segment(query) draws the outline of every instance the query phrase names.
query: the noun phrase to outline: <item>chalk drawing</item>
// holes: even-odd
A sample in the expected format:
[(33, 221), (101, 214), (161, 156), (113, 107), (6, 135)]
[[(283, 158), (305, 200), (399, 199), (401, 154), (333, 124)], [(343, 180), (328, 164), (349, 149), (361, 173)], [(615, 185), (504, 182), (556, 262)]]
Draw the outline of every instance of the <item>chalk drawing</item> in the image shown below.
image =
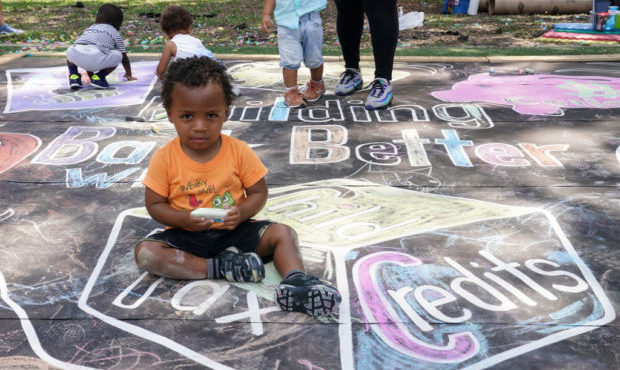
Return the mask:
[(275, 306), (259, 309), (259, 305), (256, 294), (250, 290), (247, 294), (248, 311), (216, 318), (215, 321), (220, 324), (233, 322), (244, 319), (250, 319), (252, 334), (256, 336), (259, 336), (263, 334), (263, 327), (260, 315), (263, 314), (273, 312), (279, 312), (281, 308)]
[(605, 109), (616, 108), (620, 107), (620, 78), (613, 77), (556, 75), (544, 74), (509, 76), (493, 76), (483, 73), (470, 76), (466, 81), (456, 83), (451, 90), (435, 91), (430, 94), (434, 97), (447, 102), (477, 102), (506, 105), (512, 106), (513, 111), (523, 114), (551, 116), (563, 116), (565, 108), (576, 109), (590, 108)]
[(139, 297), (136, 301), (131, 304), (126, 304), (122, 302), (127, 296), (143, 279), (149, 275), (149, 272), (145, 272), (140, 275), (140, 277), (122, 291), (115, 299), (112, 303), (116, 306), (121, 307), (127, 309), (133, 309), (137, 307), (145, 301), (155, 289), (159, 283), (160, 283), (165, 279), (162, 277), (159, 278), (149, 285), (149, 286), (145, 293)]
[(551, 167), (563, 167), (563, 165), (556, 157), (551, 154), (551, 152), (563, 152), (569, 149), (569, 144), (564, 144), (538, 145), (530, 143), (519, 143), (519, 146), (537, 162), (540, 166)]
[(24, 134), (0, 132), (0, 174), (8, 170), (30, 155), (37, 151), (41, 144), (41, 140), (36, 136), (28, 134)]
[(514, 216), (532, 212), (531, 208), (506, 206), (474, 200), (422, 193), (360, 181), (351, 180), (331, 179), (274, 189), (270, 191), (270, 197), (266, 206), (256, 217), (278, 220), (289, 225), (298, 232), (301, 244), (315, 248), (353, 248), (375, 244), (405, 236), (425, 232), (441, 227), (447, 227), (465, 224), (485, 219)]
[[(343, 125), (320, 125), (304, 126), (298, 125), (293, 127), (291, 135), (290, 164), (326, 164), (346, 161), (350, 156), (351, 149), (347, 147), (348, 131)], [(372, 142), (359, 145), (355, 147), (355, 154), (357, 159), (363, 162), (377, 166), (395, 167), (402, 163), (401, 156), (406, 155), (408, 159), (407, 165), (399, 166), (409, 169), (430, 168), (432, 164), (429, 159), (426, 146), (431, 144), (431, 139), (420, 137), (417, 129), (405, 129), (400, 132), (402, 138), (392, 139), (392, 143)], [(513, 145), (502, 143), (484, 143), (476, 146), (474, 152), (482, 162), (505, 167), (527, 167), (532, 165), (523, 152)], [(443, 146), (453, 165), (459, 167), (474, 167), (467, 153), (463, 147), (468, 146), (474, 146), (473, 140), (461, 140), (456, 130), (442, 130), (443, 138), (436, 138), (433, 143)], [(563, 164), (550, 152), (564, 152), (569, 148), (569, 144), (557, 144), (539, 145), (532, 143), (517, 143), (540, 167), (563, 167)]]
[[(280, 122), (301, 122), (316, 123), (337, 122), (374, 123), (425, 122), (431, 121), (427, 108), (419, 104), (401, 104), (382, 110), (367, 110), (362, 100), (353, 99), (344, 101), (336, 96), (325, 95), (324, 99), (311, 104), (305, 108), (291, 108), (284, 106), (282, 96), (276, 97), (274, 103), (258, 101), (245, 102), (245, 105), (231, 106), (228, 121), (240, 121), (255, 122), (259, 121)], [(494, 123), (481, 105), (466, 103), (453, 103), (451, 104), (438, 104), (431, 107), (435, 117), (455, 128), (466, 129), (484, 129), (493, 127)], [(165, 112), (159, 103), (158, 105), (149, 105), (152, 112), (148, 120), (165, 120)], [(148, 116), (148, 114), (141, 112), (142, 116)], [(272, 104), (270, 109), (268, 104)]]
[(447, 122), (451, 127), (465, 129), (486, 129), (494, 127), (494, 123), (490, 117), (486, 113), (482, 107), (476, 104), (440, 104), (433, 106), (433, 111), (436, 117)]
[[(335, 179), (271, 189), (267, 205), (257, 217), (268, 218), (294, 226), (304, 249), (333, 251), (336, 279), (344, 297), (339, 316), (340, 355), (342, 368), (352, 368), (366, 357), (353, 344), (353, 326), (349, 299), (359, 303), (367, 323), (387, 350), (385, 358), (393, 358), (395, 353), (422, 361), (410, 364), (421, 369), (431, 363), (454, 364), (471, 368), (484, 368), (515, 356), (596, 328), (614, 319), (615, 314), (596, 279), (579, 258), (552, 215), (545, 210), (504, 205), (468, 199), (427, 194), (360, 181)], [(515, 341), (517, 346), (491, 352), (483, 325), (470, 325), (469, 318), (483, 313), (506, 310), (516, 311), (516, 321), (528, 311), (512, 302), (515, 298), (527, 307), (546, 300), (555, 304), (545, 306), (556, 329), (539, 334), (531, 342)], [(117, 319), (88, 304), (88, 298), (113, 248), (118, 242), (121, 226), (127, 217), (149, 220), (144, 208), (128, 209), (120, 214), (94, 270), (79, 300), (80, 308), (111, 325), (167, 347), (200, 364), (216, 368), (221, 365), (179, 343), (147, 329)], [(439, 253), (433, 276), (422, 273), (431, 263), (428, 256), (415, 257), (406, 253), (389, 251), (373, 252), (372, 246), (401, 239), (405, 250), (407, 240), (426, 239), (430, 234), (446, 239), (445, 247), (440, 244), (435, 248), (449, 248)], [(263, 335), (261, 315), (279, 313), (275, 306), (260, 307), (255, 292), (249, 289), (246, 294), (247, 310), (216, 318), (217, 324), (249, 320), (252, 335)], [(511, 244), (504, 232), (512, 220), (539, 226), (553, 238), (553, 242), (524, 245), (528, 253), (522, 253)], [(191, 283), (176, 293), (176, 309), (204, 312), (203, 302), (215, 303), (212, 293), (196, 295), (191, 302), (185, 297), (196, 288)], [(472, 225), (496, 222), (498, 226), (489, 226), (497, 235), (482, 234), (480, 241), (469, 238), (462, 232)], [(472, 281), (506, 304), (491, 303), (468, 290)], [(525, 295), (515, 285), (502, 277), (501, 272), (516, 276), (539, 296)], [(591, 306), (599, 307), (578, 327), (560, 325), (580, 315)], [(562, 263), (545, 259), (550, 246), (569, 255)], [(466, 241), (476, 253), (469, 255), (469, 266), (463, 257), (439, 257), (447, 250), (457, 254), (470, 248)], [(458, 313), (444, 309), (458, 299), (469, 303)], [(560, 295), (574, 295), (581, 300), (584, 293), (593, 295), (579, 305)], [(356, 295), (349, 296), (347, 271), (352, 271)], [(522, 269), (546, 281), (545, 287), (523, 274)], [(502, 294), (480, 279), (487, 279), (506, 291)], [(522, 233), (536, 240), (538, 235), (524, 228)], [(353, 248), (364, 252), (347, 259)], [(450, 233), (454, 228), (458, 241), (456, 245)], [(512, 256), (523, 256), (527, 261), (508, 259)], [(508, 236), (523, 240), (512, 231)], [(483, 230), (473, 225), (470, 230)], [(347, 263), (355, 264), (352, 270)], [(411, 330), (419, 327), (420, 333)]]
[(108, 315), (88, 305), (88, 298), (92, 291), (99, 275), (105, 264), (107, 258), (119, 235), (124, 219), (128, 216), (148, 218), (144, 208), (124, 210), (117, 219), (112, 229), (102, 254), (99, 258), (92, 274), (86, 284), (78, 302), (78, 306), (85, 312), (90, 314), (108, 324), (142, 338), (166, 347), (200, 364), (213, 369), (224, 369), (228, 370), (232, 369), (178, 343), (171, 339), (127, 322)]
[[(457, 129), (489, 129), (495, 125), (479, 103), (508, 105), (521, 114), (561, 116), (566, 108), (620, 108), (620, 78), (548, 75), (491, 77), (481, 73), (455, 85), (452, 90), (433, 92), (435, 97), (448, 103), (432, 106), (433, 115), (452, 129), (441, 130), (442, 137), (432, 138), (422, 129), (404, 129), (386, 140), (349, 145), (348, 122), (367, 123), (430, 122), (426, 107), (412, 103), (380, 111), (367, 111), (359, 100), (326, 99), (303, 110), (279, 106), (279, 99), (271, 107), (260, 100), (246, 101), (244, 106), (231, 107), (229, 127), (244, 128), (263, 121), (308, 123), (291, 128), (290, 163), (316, 166), (354, 159), (363, 164), (351, 176), (363, 175), (375, 182), (343, 179), (324, 180), (271, 189), (268, 203), (257, 217), (269, 218), (292, 226), (299, 235), (304, 259), (325, 264), (325, 276), (335, 278), (344, 298), (338, 318), (341, 368), (363, 368), (365, 343), (359, 334), (364, 331), (351, 323), (366, 323), (387, 359), (398, 358), (412, 367), (425, 368), (435, 363), (451, 367), (482, 368), (613, 322), (616, 313), (597, 281), (578, 255), (549, 211), (411, 191), (437, 188), (442, 182), (432, 177), (432, 164), (427, 152), (428, 146), (440, 146), (455, 167), (474, 167), (467, 152), (473, 152), (483, 163), (506, 167), (563, 167), (560, 155), (568, 150), (568, 144), (474, 142), (460, 138)], [(91, 109), (74, 114), (90, 122), (100, 122), (96, 107), (142, 104), (152, 88), (154, 61), (147, 64), (150, 71), (136, 83), (123, 82), (112, 76), (118, 87), (100, 92), (87, 87), (75, 93), (66, 88), (66, 69), (37, 68), (6, 71), (9, 91), (5, 113), (33, 110)], [(66, 185), (71, 188), (90, 186), (107, 188), (139, 171), (157, 142), (116, 141), (99, 150), (99, 142), (113, 137), (120, 126), (73, 126), (54, 140), (31, 161), (36, 164), (59, 166), (75, 165), (92, 159), (104, 165), (127, 165), (110, 176), (104, 172), (82, 175), (82, 168), (66, 168)], [(88, 302), (113, 248), (122, 238), (122, 224), (130, 217), (152, 222), (143, 207), (125, 210), (118, 217), (77, 304), (84, 312), (114, 327), (163, 346), (197, 363), (215, 369), (229, 368), (209, 355), (208, 348), (200, 352), (154, 331), (117, 318), (114, 310), (134, 310), (146, 304), (165, 279), (145, 281), (147, 274), (133, 274), (132, 283), (103, 308)], [(265, 336), (261, 315), (283, 315), (276, 306), (265, 306), (264, 300), (272, 301), (273, 287), (280, 277), (273, 273), (262, 284), (241, 284), (198, 280), (178, 285), (166, 303), (182, 314), (207, 315), (238, 287), (246, 290), (234, 300), (234, 313), (213, 319), (217, 325), (246, 322), (252, 336)], [(489, 312), (513, 312), (516, 324), (540, 322), (526, 317), (537, 308), (548, 327), (536, 330), (537, 335), (492, 348), (495, 338), (484, 331), (484, 315), (472, 325), (470, 318)], [(234, 64), (229, 70), (244, 87), (281, 92), (281, 68), (274, 62)], [(35, 136), (0, 133), (0, 173), (7, 171), (37, 151), (42, 142)], [(24, 310), (9, 297), (4, 277), (0, 272), (0, 291), (3, 301), (17, 313), (33, 351), (50, 364), (64, 369), (74, 365), (52, 358), (44, 351)], [(506, 231), (514, 220), (529, 220), (551, 235), (542, 243), (508, 242), (516, 233)], [(410, 254), (409, 241), (426, 239), (446, 241), (434, 247), (443, 251), (433, 256)], [(140, 111), (137, 117), (165, 121), (165, 111), (154, 97)], [(452, 65), (395, 69), (396, 79), (404, 78), (417, 69), (431, 75), (451, 69)], [(341, 63), (326, 64), (326, 80), (332, 89), (342, 71)], [(463, 235), (478, 227), (498, 234), (468, 239)], [(482, 299), (469, 289), (473, 283), (490, 296)], [(376, 245), (382, 245), (401, 246), (399, 251), (376, 251)], [(0, 214), (0, 221), (7, 221), (16, 213), (10, 207)], [(319, 368), (308, 359), (295, 360), (307, 368)], [(373, 66), (364, 64), (365, 79), (370, 82)], [(19, 142), (20, 152), (4, 145)], [(449, 311), (450, 306), (459, 300), (457, 310)], [(495, 253), (501, 249), (509, 251), (506, 256)], [(505, 279), (507, 273), (521, 285)], [(620, 146), (614, 153), (620, 163)], [(518, 329), (529, 335), (535, 329)]]
[[(240, 63), (229, 66), (227, 70), (236, 82), (245, 88), (277, 89), (283, 91), (284, 87), (282, 77), (282, 69), (277, 61), (255, 61), (248, 63)], [(341, 72), (344, 72), (344, 67), (342, 63), (330, 62), (325, 62), (323, 79), (328, 89), (333, 89), (339, 80)], [(369, 82), (374, 79), (374, 63), (362, 62), (360, 64), (363, 80)], [(392, 81), (396, 81), (409, 76), (409, 72), (402, 70), (397, 62), (394, 66), (393, 77)], [(310, 75), (307, 68), (300, 68), (298, 74), (298, 82), (303, 83), (310, 80)]]
[(10, 208), (8, 208), (1, 213), (0, 214), (0, 221), (4, 221), (10, 219), (15, 213), (14, 209)]
[[(318, 126), (294, 126), (291, 135), (291, 145), (289, 163), (294, 164), (331, 163), (343, 161), (349, 158), (350, 149), (345, 145), (348, 140), (348, 131), (343, 126), (337, 125), (320, 125)], [(321, 135), (320, 139), (315, 137)]]
[(444, 346), (426, 343), (411, 335), (389, 303), (378, 284), (374, 271), (381, 263), (394, 263), (405, 267), (423, 264), (419, 259), (402, 253), (384, 252), (379, 252), (360, 259), (353, 268), (353, 275), (361, 306), (368, 323), (382, 340), (396, 350), (409, 356), (428, 361), (443, 363), (461, 362), (477, 354), (479, 347), (476, 337), (470, 332), (465, 332), (448, 335), (447, 342)]
[[(94, 156), (98, 150), (98, 141), (112, 137), (116, 132), (116, 128), (112, 127), (73, 126), (64, 131), (66, 132), (55, 139), (32, 160), (32, 163), (50, 165), (69, 165), (82, 162)], [(80, 136), (86, 136), (84, 139)]]
[(77, 91), (73, 91), (68, 88), (67, 71), (66, 67), (10, 69), (6, 71), (8, 95), (4, 113), (39, 110), (62, 110), (128, 106), (143, 103), (157, 80), (154, 71), (157, 62), (136, 62), (132, 64), (132, 73), (138, 81), (123, 81), (123, 72), (117, 69), (108, 76), (112, 88), (107, 90), (96, 90), (88, 85)]
[(460, 139), (456, 130), (441, 130), (444, 137), (444, 139), (435, 138), (435, 144), (439, 144), (444, 146), (452, 162), (455, 166), (462, 167), (474, 167), (470, 160), (467, 154), (463, 148), (465, 146), (472, 146), (473, 142), (470, 140), (460, 140)]
[(19, 306), (16, 302), (11, 299), (9, 295), (5, 278), (0, 270), (0, 297), (15, 313), (18, 317), (29, 344), (35, 354), (52, 366), (64, 369), (73, 370), (91, 369), (93, 368), (73, 364), (59, 360), (49, 355), (42, 347), (35, 330), (25, 310)]
[(501, 143), (488, 143), (479, 145), (475, 149), (476, 155), (483, 161), (490, 164), (498, 166), (519, 167), (525, 167), (530, 166), (529, 160), (523, 158), (523, 153), (513, 145)]

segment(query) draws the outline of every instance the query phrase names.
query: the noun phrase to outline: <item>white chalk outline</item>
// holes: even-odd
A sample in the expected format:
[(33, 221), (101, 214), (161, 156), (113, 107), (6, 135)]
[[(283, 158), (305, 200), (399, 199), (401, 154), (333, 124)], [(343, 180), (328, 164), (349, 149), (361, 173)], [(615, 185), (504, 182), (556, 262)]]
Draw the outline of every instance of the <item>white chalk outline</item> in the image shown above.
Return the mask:
[[(593, 274), (580, 258), (553, 215), (547, 210), (540, 208), (529, 208), (531, 216), (539, 212), (546, 217), (564, 248), (572, 258), (574, 263), (588, 283), (603, 309), (603, 316), (596, 320), (582, 324), (578, 327), (568, 329), (494, 355), (466, 367), (465, 369), (482, 369), (520, 355), (586, 332), (591, 331), (614, 320), (616, 316), (613, 307)], [(113, 227), (104, 250), (99, 258), (96, 266), (85, 287), (78, 302), (78, 306), (86, 312), (113, 326), (143, 338), (160, 344), (203, 365), (218, 369), (230, 369), (180, 344), (160, 335), (140, 327), (135, 326), (106, 315), (88, 306), (87, 299), (97, 279), (105, 264), (107, 258), (114, 245), (126, 216), (131, 215), (138, 217), (149, 218), (139, 212), (143, 207), (124, 210), (118, 217)], [(343, 369), (353, 369), (355, 364), (350, 306), (349, 285), (347, 277), (345, 256), (348, 252), (359, 248), (360, 246), (348, 248), (332, 248), (314, 245), (320, 249), (333, 251), (336, 264), (336, 276), (337, 284), (341, 291), (343, 300), (340, 306), (339, 317), (340, 362)], [(494, 217), (488, 219), (501, 219), (507, 217)], [(469, 201), (488, 203), (473, 199)], [(424, 234), (433, 230), (424, 230)]]
[(547, 218), (556, 234), (561, 241), (562, 245), (573, 259), (573, 261), (583, 275), (602, 306), (604, 314), (600, 319), (585, 323), (580, 324), (581, 326), (555, 333), (540, 339), (511, 349), (484, 359), (463, 369), (471, 370), (476, 369), (483, 369), (509, 359), (534, 350), (595, 329), (614, 320), (616, 316), (612, 304), (605, 295), (602, 288), (590, 270), (580, 258), (553, 215), (545, 209), (539, 208), (534, 213), (540, 212)]
[(217, 362), (168, 338), (143, 328), (120, 320), (107, 315), (89, 306), (87, 302), (89, 296), (99, 275), (101, 272), (112, 249), (115, 244), (126, 216), (130, 215), (136, 217), (149, 218), (145, 215), (142, 215), (135, 211), (143, 210), (143, 207), (124, 210), (117, 218), (111, 231), (105, 247), (102, 253), (98, 259), (97, 263), (82, 292), (78, 301), (78, 307), (87, 313), (96, 317), (106, 323), (119, 329), (168, 348), (198, 363), (213, 369), (218, 369), (227, 370), (232, 368)]
[(8, 292), (8, 288), (4, 276), (0, 270), (0, 297), (15, 313), (18, 317), (29, 344), (34, 353), (40, 358), (49, 364), (58, 368), (72, 370), (93, 369), (93, 368), (69, 363), (57, 359), (49, 355), (42, 347), (35, 330), (25, 310), (9, 297)]
[[(7, 80), (7, 102), (3, 113), (13, 113), (35, 111), (51, 111), (62, 110), (85, 109), (103, 108), (121, 106), (127, 106), (143, 104), (149, 94), (153, 88), (158, 78), (154, 74), (147, 88), (144, 93), (136, 102), (129, 104), (124, 104), (93, 106), (87, 107), (77, 106), (73, 107), (51, 108), (47, 107), (38, 109), (24, 109), (11, 111), (11, 105), (13, 96), (13, 82), (11, 77), (11, 73), (18, 73), (40, 71), (50, 69), (55, 69), (66, 68), (61, 66), (51, 67), (27, 68), (10, 69), (5, 71)], [(143, 64), (146, 65), (153, 65), (154, 68), (157, 62), (147, 61), (131, 63), (135, 66)]]

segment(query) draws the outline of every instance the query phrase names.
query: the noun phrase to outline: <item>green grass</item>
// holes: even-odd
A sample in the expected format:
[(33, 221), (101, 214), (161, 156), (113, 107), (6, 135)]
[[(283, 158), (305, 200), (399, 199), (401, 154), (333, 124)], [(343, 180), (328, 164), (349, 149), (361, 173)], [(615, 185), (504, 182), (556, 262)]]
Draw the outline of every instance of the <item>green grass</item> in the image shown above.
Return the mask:
[[(519, 48), (510, 49), (480, 48), (455, 48), (433, 47), (414, 49), (398, 49), (395, 56), (420, 56), (431, 57), (435, 56), (446, 57), (473, 57), (496, 56), (528, 56), (532, 55), (541, 56), (547, 55), (551, 56), (574, 55), (608, 55), (613, 54), (620, 55), (620, 46), (590, 46), (586, 48), (575, 49), (574, 47), (566, 46), (555, 46), (551, 47)], [(234, 47), (215, 47), (210, 50), (217, 54), (238, 54), (277, 55), (278, 51), (277, 47), (249, 47), (240, 48)], [(127, 52), (132, 53), (160, 53), (162, 49), (161, 45), (152, 47), (129, 47)], [(31, 52), (34, 50), (25, 50), (18, 46), (0, 46), (0, 54), (20, 52)], [(322, 49), (325, 56), (340, 56), (341, 52), (339, 48), (330, 47)], [(360, 54), (370, 56), (372, 55), (372, 49), (362, 49)], [(64, 49), (53, 50), (61, 53)]]
[[(406, 11), (425, 11), (425, 24), (421, 28), (401, 32), (396, 56), (492, 56), (620, 54), (620, 45), (573, 43), (547, 41), (543, 43), (536, 39), (554, 23), (577, 21), (586, 21), (587, 15), (529, 15), (491, 16), (483, 12), (477, 16), (451, 15), (439, 14), (444, 0), (399, 0), (398, 5), (404, 7)], [(199, 37), (207, 47), (215, 53), (264, 54), (278, 54), (275, 30), (268, 34), (258, 29), (264, 0), (124, 0), (118, 1), (108, 0), (122, 7), (124, 14), (124, 21), (121, 31), (130, 52), (160, 52), (167, 39), (161, 32), (155, 14), (161, 13), (166, 6), (172, 3), (184, 6), (195, 16), (193, 35)], [(93, 23), (96, 10), (107, 1), (81, 0), (85, 8), (75, 8), (75, 0), (2, 0), (2, 6), (8, 23), (25, 31), (22, 35), (0, 37), (0, 53), (20, 51), (64, 51), (84, 29)], [(332, 56), (341, 54), (335, 29), (335, 7), (333, 1), (328, 0), (328, 8), (322, 13), (325, 43), (324, 54)], [(363, 32), (361, 55), (371, 55), (369, 32)], [(464, 42), (459, 36), (468, 36)]]

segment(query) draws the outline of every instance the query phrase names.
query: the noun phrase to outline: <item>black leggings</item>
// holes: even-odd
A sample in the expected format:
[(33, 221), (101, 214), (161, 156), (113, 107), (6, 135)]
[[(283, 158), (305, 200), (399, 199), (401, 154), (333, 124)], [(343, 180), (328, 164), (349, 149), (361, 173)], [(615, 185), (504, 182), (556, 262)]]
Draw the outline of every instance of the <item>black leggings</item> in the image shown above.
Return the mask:
[(389, 82), (392, 78), (393, 61), (399, 34), (398, 23), (397, 0), (335, 0), (337, 11), (337, 31), (346, 68), (359, 69), (360, 53), (360, 46), (365, 13), (368, 19), (375, 63), (375, 78), (386, 78)]

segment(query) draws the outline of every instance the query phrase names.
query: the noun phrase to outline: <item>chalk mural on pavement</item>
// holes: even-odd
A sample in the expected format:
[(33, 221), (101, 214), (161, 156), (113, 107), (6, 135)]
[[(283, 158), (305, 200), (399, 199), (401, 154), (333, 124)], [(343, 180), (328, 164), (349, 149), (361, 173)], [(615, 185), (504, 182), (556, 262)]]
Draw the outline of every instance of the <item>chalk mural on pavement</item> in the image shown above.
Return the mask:
[(575, 76), (542, 74), (530, 75), (496, 76), (483, 73), (470, 76), (467, 80), (456, 83), (451, 90), (436, 91), (431, 93), (435, 98), (448, 102), (477, 102), (508, 105), (517, 112), (522, 114), (556, 116), (563, 116), (565, 108), (590, 108), (607, 109), (620, 107), (620, 78), (597, 76)]

